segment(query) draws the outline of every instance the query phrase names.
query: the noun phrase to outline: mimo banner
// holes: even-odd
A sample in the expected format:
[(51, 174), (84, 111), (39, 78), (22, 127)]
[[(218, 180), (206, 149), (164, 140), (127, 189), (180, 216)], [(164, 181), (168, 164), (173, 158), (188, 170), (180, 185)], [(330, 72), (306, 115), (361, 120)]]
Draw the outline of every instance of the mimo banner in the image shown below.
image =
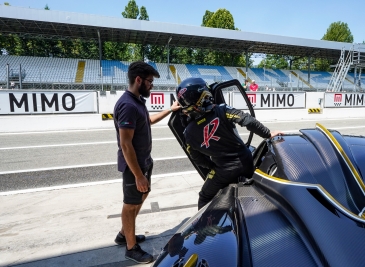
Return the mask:
[(5, 91), (0, 91), (0, 114), (43, 114), (66, 113), (90, 113), (97, 112), (97, 93), (93, 91), (30, 91), (32, 92), (22, 90), (9, 90)]

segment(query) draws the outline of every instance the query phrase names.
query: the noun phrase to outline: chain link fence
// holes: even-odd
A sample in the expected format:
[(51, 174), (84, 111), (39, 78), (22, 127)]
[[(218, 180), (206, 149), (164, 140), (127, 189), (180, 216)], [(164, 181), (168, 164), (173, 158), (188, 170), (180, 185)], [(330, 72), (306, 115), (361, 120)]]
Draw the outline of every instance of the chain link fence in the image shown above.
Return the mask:
[[(46, 82), (47, 76), (40, 74), (39, 77), (27, 77), (21, 84), (19, 81), (19, 76), (10, 76), (9, 83), (9, 89), (25, 89), (48, 90), (84, 90), (107, 91), (123, 91), (128, 89), (128, 84), (124, 83), (118, 83), (111, 79), (111, 83), (107, 83), (98, 77), (96, 83), (79, 83), (75, 82), (75, 79), (67, 78), (69, 79), (59, 79), (53, 82), (47, 81)], [(295, 91), (318, 92), (323, 92), (327, 90), (327, 84), (323, 83), (318, 83), (314, 78), (314, 82), (309, 83), (302, 78), (292, 76), (289, 80), (290, 82), (274, 78), (264, 78), (268, 81), (263, 82), (255, 75), (249, 71), (249, 75), (248, 79), (255, 80), (258, 85), (258, 91)], [(365, 90), (360, 86), (356, 86), (346, 79), (342, 91), (345, 92), (364, 92)], [(176, 84), (154, 84), (153, 90), (160, 91), (174, 91), (176, 88)], [(226, 81), (223, 77), (216, 75), (209, 81), (218, 83)], [(5, 75), (0, 78), (0, 89), (7, 89)], [(238, 80), (243, 84), (245, 78), (241, 76)], [(194, 77), (198, 77), (196, 74)]]

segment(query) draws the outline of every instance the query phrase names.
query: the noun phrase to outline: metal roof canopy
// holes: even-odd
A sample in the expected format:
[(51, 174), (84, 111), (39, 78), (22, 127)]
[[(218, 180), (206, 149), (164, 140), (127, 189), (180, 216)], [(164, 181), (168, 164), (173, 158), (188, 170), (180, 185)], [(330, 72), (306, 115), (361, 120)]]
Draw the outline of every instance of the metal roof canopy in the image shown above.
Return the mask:
[(98, 40), (98, 29), (102, 41), (112, 41), (128, 43), (159, 45), (166, 45), (171, 36), (170, 46), (201, 48), (233, 53), (243, 53), (247, 51), (253, 53), (278, 54), (299, 57), (313, 56), (322, 58), (339, 59), (343, 46), (347, 50), (351, 50), (352, 44), (346, 43), (299, 38), (257, 33), (212, 28), (148, 21), (103, 16), (69, 12), (26, 8), (0, 5), (0, 33), (5, 34), (16, 34), (26, 37), (36, 37), (60, 39), (78, 38)]

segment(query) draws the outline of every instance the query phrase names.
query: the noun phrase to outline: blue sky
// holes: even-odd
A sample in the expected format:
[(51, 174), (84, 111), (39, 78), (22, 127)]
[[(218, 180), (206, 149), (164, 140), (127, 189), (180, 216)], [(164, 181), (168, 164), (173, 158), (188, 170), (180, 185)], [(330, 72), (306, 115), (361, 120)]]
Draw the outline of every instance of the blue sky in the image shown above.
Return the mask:
[[(234, 18), (236, 27), (243, 31), (263, 33), (294, 37), (314, 39), (321, 39), (331, 22), (341, 21), (347, 23), (354, 37), (354, 42), (359, 43), (365, 41), (365, 23), (363, 18), (365, 10), (365, 0), (290, 0), (260, 0), (256, 1), (238, 0), (185, 0), (181, 1), (173, 0), (136, 0), (137, 5), (146, 7), (151, 21), (156, 21), (199, 26), (201, 25), (202, 18), (206, 10), (215, 11), (220, 8), (224, 8), (230, 11)], [(46, 4), (53, 10), (58, 10), (117, 17), (122, 17), (121, 14), (129, 0), (102, 0), (104, 1), (87, 0), (6, 0), (10, 5), (43, 9)]]

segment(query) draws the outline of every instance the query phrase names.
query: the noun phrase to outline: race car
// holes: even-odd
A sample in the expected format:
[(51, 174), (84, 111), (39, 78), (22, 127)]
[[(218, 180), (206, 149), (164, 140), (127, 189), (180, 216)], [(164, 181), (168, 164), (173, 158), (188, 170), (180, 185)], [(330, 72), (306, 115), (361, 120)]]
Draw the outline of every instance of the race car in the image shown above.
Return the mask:
[[(365, 187), (364, 183), (365, 167), (365, 137), (342, 135), (337, 131), (329, 130), (317, 123), (313, 129), (302, 129), (299, 134), (286, 135), (263, 141), (257, 148), (250, 147), (252, 152), (256, 169), (252, 180), (230, 185), (219, 192), (213, 200), (181, 226), (165, 246), (152, 267), (223, 267), (264, 266), (365, 266)], [(225, 102), (224, 92), (227, 88), (239, 90), (246, 102), (250, 113), (254, 116), (254, 111), (240, 83), (236, 80), (211, 85), (211, 90), (217, 104)], [(169, 127), (190, 159), (183, 141), (184, 122), (176, 111), (170, 118)], [(200, 175), (204, 179), (208, 171), (192, 162)], [(245, 145), (250, 146), (252, 133)]]

